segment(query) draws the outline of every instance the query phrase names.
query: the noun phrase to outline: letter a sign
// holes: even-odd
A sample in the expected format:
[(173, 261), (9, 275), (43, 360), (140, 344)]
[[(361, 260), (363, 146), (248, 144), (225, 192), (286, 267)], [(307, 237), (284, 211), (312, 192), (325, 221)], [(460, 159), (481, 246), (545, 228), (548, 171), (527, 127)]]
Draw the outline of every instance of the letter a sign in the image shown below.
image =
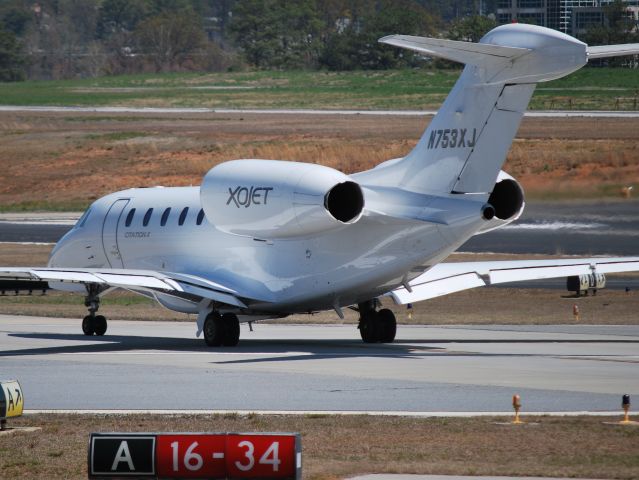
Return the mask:
[(121, 442), (112, 466), (111, 471), (115, 472), (119, 472), (119, 464), (123, 461), (127, 463), (128, 468), (127, 472), (135, 472), (135, 467), (132, 460), (130, 451), (128, 445), (128, 441), (122, 440)]
[(89, 466), (89, 476), (93, 478), (124, 477), (142, 478), (146, 477), (155, 478), (155, 436), (146, 434), (142, 435), (130, 434), (92, 434), (90, 439)]

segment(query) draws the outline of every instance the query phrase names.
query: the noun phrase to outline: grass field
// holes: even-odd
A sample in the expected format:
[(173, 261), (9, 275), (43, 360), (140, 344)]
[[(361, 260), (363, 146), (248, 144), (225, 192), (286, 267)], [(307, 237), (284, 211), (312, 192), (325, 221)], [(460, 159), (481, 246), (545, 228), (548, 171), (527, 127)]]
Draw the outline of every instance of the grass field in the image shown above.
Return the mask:
[[(108, 77), (60, 81), (23, 82), (0, 85), (1, 104), (14, 105), (60, 105), (158, 107), (276, 108), (363, 109), (429, 109), (438, 108), (459, 75), (460, 70), (438, 70), (426, 68), (384, 71), (331, 72), (301, 71), (284, 72), (268, 71), (225, 73), (141, 75)], [(639, 92), (636, 71), (628, 69), (588, 68), (563, 79), (543, 84), (537, 90), (531, 104), (530, 109), (553, 109), (638, 110)]]
[(525, 417), (526, 421), (539, 424), (514, 426), (494, 424), (506, 420), (502, 418), (457, 419), (453, 418), (428, 419), (396, 417), (308, 415), (304, 416), (212, 415), (159, 416), (147, 415), (104, 415), (86, 416), (64, 415), (30, 415), (11, 422), (14, 426), (41, 426), (41, 431), (0, 436), (0, 477), (7, 478), (81, 479), (87, 476), (87, 451), (89, 432), (222, 432), (229, 431), (252, 432), (285, 431), (302, 433), (304, 479), (329, 480), (369, 473), (409, 473), (430, 474), (540, 476), (615, 479), (639, 479), (639, 427), (604, 426), (602, 417)]

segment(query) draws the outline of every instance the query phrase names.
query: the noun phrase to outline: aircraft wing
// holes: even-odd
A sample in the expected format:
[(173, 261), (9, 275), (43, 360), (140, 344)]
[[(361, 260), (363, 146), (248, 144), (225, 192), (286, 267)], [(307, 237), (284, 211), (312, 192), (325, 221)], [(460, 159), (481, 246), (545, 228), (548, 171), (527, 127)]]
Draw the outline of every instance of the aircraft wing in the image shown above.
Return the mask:
[(202, 299), (209, 299), (217, 302), (242, 308), (247, 308), (237, 292), (220, 284), (198, 276), (167, 272), (160, 272), (148, 270), (112, 269), (44, 268), (0, 268), (0, 281), (15, 281), (56, 282), (76, 284), (92, 284), (107, 288), (111, 287), (152, 293), (157, 292), (185, 299), (198, 301)]
[(593, 46), (589, 46), (587, 49), (587, 54), (589, 59), (594, 59), (630, 55), (639, 55), (639, 42), (634, 44), (611, 45)]
[(408, 283), (409, 289), (403, 286), (389, 293), (397, 304), (406, 304), (429, 299), (468, 289), (485, 286), (510, 282), (556, 278), (597, 273), (603, 274), (635, 271), (639, 271), (639, 257), (603, 258), (587, 258), (544, 260), (504, 261), (440, 263)]

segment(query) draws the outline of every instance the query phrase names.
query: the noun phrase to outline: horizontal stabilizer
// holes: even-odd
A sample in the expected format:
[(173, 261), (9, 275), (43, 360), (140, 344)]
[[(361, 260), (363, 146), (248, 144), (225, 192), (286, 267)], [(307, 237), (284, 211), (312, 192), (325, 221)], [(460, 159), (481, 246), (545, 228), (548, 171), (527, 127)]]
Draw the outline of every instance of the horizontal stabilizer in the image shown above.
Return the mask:
[(593, 59), (604, 58), (628, 55), (639, 55), (639, 42), (634, 44), (609, 45), (595, 46), (589, 46), (587, 49), (587, 53), (588, 59)]
[(488, 44), (475, 43), (405, 35), (391, 35), (379, 39), (379, 42), (415, 51), (424, 54), (466, 64), (481, 65), (495, 61), (512, 60), (530, 52), (531, 49)]

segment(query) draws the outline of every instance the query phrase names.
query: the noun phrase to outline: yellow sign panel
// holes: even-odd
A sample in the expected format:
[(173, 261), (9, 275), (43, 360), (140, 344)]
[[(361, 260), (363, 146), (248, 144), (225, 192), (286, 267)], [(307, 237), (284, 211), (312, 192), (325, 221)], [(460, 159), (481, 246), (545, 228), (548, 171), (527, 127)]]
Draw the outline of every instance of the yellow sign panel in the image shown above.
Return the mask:
[(0, 382), (0, 418), (7, 418), (21, 416), (23, 412), (24, 400), (22, 389), (17, 380), (11, 380), (13, 381)]

